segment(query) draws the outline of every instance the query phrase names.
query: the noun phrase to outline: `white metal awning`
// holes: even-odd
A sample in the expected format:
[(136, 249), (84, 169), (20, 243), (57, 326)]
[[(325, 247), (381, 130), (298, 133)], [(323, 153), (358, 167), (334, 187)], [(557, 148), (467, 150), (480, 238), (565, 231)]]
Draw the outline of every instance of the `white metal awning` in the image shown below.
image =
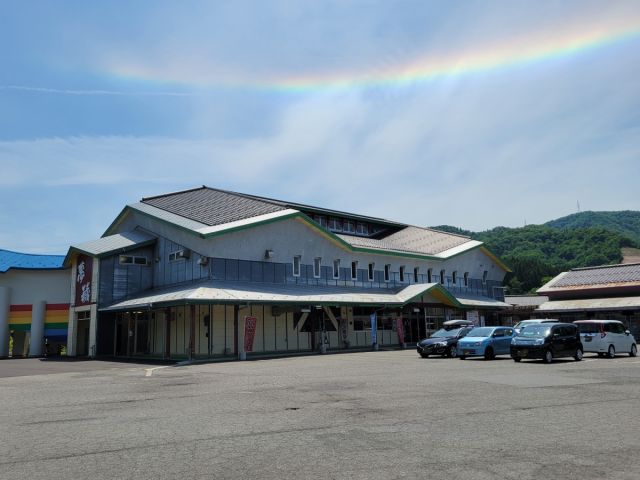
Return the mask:
[(640, 296), (634, 297), (603, 298), (591, 299), (561, 300), (548, 301), (541, 305), (536, 311), (543, 312), (570, 312), (593, 311), (626, 310), (633, 310), (640, 309)]
[(502, 309), (511, 308), (510, 304), (494, 299), (488, 297), (474, 296), (469, 296), (457, 294), (456, 298), (462, 305), (466, 307), (480, 309), (493, 308)]
[(454, 307), (463, 308), (462, 304), (438, 283), (420, 284), (413, 284), (399, 290), (344, 287), (334, 287), (307, 285), (239, 283), (208, 281), (148, 292), (143, 295), (121, 301), (102, 309), (102, 311), (143, 309), (181, 304), (225, 303), (229, 304), (244, 303), (322, 305), (358, 305), (401, 306), (412, 302), (445, 304)]

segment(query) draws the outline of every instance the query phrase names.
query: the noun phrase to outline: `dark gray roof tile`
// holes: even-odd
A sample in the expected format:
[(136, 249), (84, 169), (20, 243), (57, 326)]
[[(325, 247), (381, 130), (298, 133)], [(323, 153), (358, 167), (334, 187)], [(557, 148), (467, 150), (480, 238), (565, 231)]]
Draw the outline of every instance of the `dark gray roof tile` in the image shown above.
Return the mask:
[(262, 200), (251, 198), (231, 192), (202, 187), (198, 189), (141, 199), (143, 203), (198, 222), (210, 226), (214, 226), (276, 212), (286, 210), (286, 207)]

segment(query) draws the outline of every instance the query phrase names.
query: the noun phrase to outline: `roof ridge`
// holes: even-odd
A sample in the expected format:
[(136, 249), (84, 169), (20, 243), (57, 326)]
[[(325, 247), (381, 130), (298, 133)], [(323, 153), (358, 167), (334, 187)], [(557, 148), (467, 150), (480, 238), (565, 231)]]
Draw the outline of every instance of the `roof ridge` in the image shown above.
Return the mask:
[(621, 263), (623, 264), (603, 265), (587, 267), (581, 267), (573, 268), (569, 271), (577, 271), (594, 270), (614, 268), (619, 267), (623, 267), (640, 266), (640, 263)]
[(48, 257), (57, 256), (64, 257), (64, 255), (58, 254), (46, 254), (30, 253), (14, 251), (6, 249), (0, 249), (0, 252), (4, 252), (27, 256), (37, 256), (42, 257), (46, 256)]
[(148, 197), (144, 197), (139, 201), (144, 202), (149, 200), (153, 200), (159, 198), (166, 197), (179, 194), (187, 193), (195, 191), (204, 189), (209, 188), (204, 185), (202, 187), (198, 187), (189, 189), (162, 194)]

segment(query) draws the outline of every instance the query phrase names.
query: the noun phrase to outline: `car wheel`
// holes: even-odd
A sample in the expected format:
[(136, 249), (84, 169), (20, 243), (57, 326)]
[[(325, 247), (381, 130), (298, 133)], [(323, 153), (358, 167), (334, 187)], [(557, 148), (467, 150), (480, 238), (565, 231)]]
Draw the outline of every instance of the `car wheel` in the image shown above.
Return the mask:
[(449, 353), (448, 355), (449, 357), (454, 358), (457, 356), (457, 348), (454, 346), (453, 346), (449, 349)]
[(519, 357), (515, 357), (513, 358), (514, 362), (520, 362), (521, 360), (521, 358)]
[(495, 356), (492, 348), (490, 347), (489, 347), (485, 349), (485, 351), (484, 356), (485, 360), (491, 360), (495, 358)]
[(607, 357), (610, 358), (614, 358), (615, 356), (615, 347), (612, 345), (610, 345), (607, 352)]
[(419, 355), (423, 358), (428, 358), (429, 356), (429, 354), (426, 354), (422, 353)]
[(631, 351), (630, 349), (629, 355), (632, 357), (636, 357), (637, 355), (637, 348), (636, 344), (632, 344)]
[(466, 358), (466, 356), (462, 355), (460, 355), (459, 358), (461, 360), (465, 360)]
[(581, 349), (579, 348), (577, 348), (575, 353), (574, 358), (576, 361), (581, 361), (583, 357), (583, 353)]
[(547, 350), (544, 355), (544, 359), (543, 357), (544, 362), (548, 364), (552, 362), (553, 358), (553, 354), (552, 354), (551, 350)]

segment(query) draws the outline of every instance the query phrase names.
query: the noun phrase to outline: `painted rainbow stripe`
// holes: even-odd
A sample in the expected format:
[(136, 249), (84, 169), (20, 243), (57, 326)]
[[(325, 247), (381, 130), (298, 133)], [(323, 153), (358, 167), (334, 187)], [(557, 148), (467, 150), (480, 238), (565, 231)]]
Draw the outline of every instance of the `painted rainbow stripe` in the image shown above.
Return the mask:
[(196, 75), (187, 73), (188, 68), (176, 68), (165, 70), (147, 68), (140, 63), (110, 65), (108, 73), (124, 78), (214, 88), (250, 89), (289, 92), (302, 92), (322, 90), (340, 90), (358, 88), (392, 86), (401, 87), (437, 79), (486, 72), (553, 59), (567, 57), (617, 43), (640, 38), (640, 18), (629, 18), (605, 25), (598, 20), (591, 25), (574, 26), (558, 33), (545, 31), (512, 41), (504, 40), (492, 46), (439, 56), (435, 55), (425, 56), (367, 71), (351, 71), (316, 73), (285, 77), (276, 77), (258, 82), (235, 79), (224, 79), (206, 74)]
[(31, 327), (32, 311), (32, 305), (11, 305), (9, 311), (9, 329), (16, 331), (30, 331)]
[[(47, 304), (45, 314), (45, 336), (66, 336), (68, 324), (69, 304)], [(27, 332), (31, 330), (32, 315), (33, 309), (31, 304), (24, 304), (22, 305), (11, 305), (9, 313), (9, 326), (10, 330)]]
[(68, 329), (69, 304), (46, 304), (45, 327), (44, 336), (50, 338), (54, 338), (59, 340), (67, 337)]

